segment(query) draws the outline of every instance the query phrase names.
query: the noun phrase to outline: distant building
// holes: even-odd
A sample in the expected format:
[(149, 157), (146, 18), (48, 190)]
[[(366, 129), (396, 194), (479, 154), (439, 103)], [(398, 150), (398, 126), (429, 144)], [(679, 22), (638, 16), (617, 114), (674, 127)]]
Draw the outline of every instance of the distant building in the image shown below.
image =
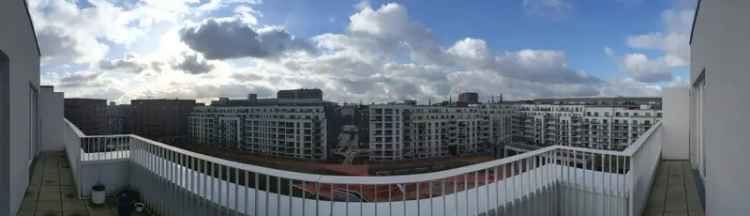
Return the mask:
[(143, 99), (139, 100), (131, 100), (131, 110), (128, 118), (128, 127), (131, 133), (162, 142), (175, 145), (179, 145), (188, 143), (189, 134), (188, 125), (188, 118), (190, 114), (197, 105), (195, 100), (163, 99)]
[(369, 160), (392, 160), (438, 158), (490, 151), (510, 140), (510, 131), (507, 127), (511, 120), (511, 110), (509, 106), (501, 105), (495, 105), (464, 107), (438, 106), (418, 106), (407, 104), (385, 104), (370, 106), (369, 147)]
[(284, 157), (307, 159), (327, 160), (331, 149), (336, 143), (335, 138), (341, 129), (340, 114), (336, 104), (322, 100), (322, 92), (318, 89), (278, 90), (279, 98), (267, 98), (259, 99), (256, 94), (249, 94), (247, 99), (236, 100), (224, 98), (212, 102), (210, 107), (196, 107), (190, 116), (190, 136), (193, 144), (212, 145), (219, 147), (240, 149), (246, 151)]
[(577, 105), (600, 106), (605, 106), (610, 107), (614, 106), (621, 107), (627, 107), (632, 108), (639, 107), (642, 105), (646, 105), (652, 108), (657, 109), (661, 109), (662, 100), (661, 97), (582, 97), (580, 98), (543, 98), (535, 99), (528, 102), (536, 104), (544, 104), (567, 105)]
[(466, 105), (471, 104), (479, 104), (479, 97), (478, 93), (474, 92), (467, 92), (459, 94), (458, 101), (458, 102)]
[(583, 105), (522, 104), (514, 104), (513, 141), (525, 145), (545, 146), (558, 145), (582, 147), (601, 149), (623, 149), (636, 140), (639, 136), (662, 118), (662, 111), (648, 107), (637, 108), (593, 106)]
[(128, 126), (128, 121), (131, 110), (131, 106), (127, 104), (118, 105), (111, 102), (106, 109), (106, 121), (108, 125), (109, 132), (112, 134), (126, 134), (130, 133)]
[(323, 96), (322, 90), (318, 89), (293, 89), (291, 90), (281, 90), (277, 92), (277, 99), (282, 100), (322, 100)]
[(346, 104), (341, 107), (339, 112), (340, 117), (340, 121), (342, 125), (352, 125), (356, 126), (358, 133), (358, 137), (360, 142), (359, 145), (363, 147), (366, 147), (369, 140), (369, 105)]
[(64, 110), (65, 118), (67, 119), (76, 125), (87, 135), (99, 135), (110, 134), (109, 126), (106, 117), (107, 105), (107, 101), (103, 99), (73, 98), (66, 98), (64, 101)]
[(254, 94), (249, 94), (247, 99), (235, 99), (221, 98), (208, 107), (197, 107), (189, 118), (193, 143), (241, 149), (247, 151), (287, 157), (310, 159), (343, 159), (345, 164), (359, 158), (366, 158), (370, 160), (396, 160), (440, 158), (491, 153), (497, 156), (506, 155), (506, 149), (531, 149), (551, 145), (560, 145), (606, 149), (623, 149), (661, 119), (660, 101), (649, 98), (599, 98), (545, 99), (529, 101), (502, 102), (501, 96), (495, 103), (480, 104), (477, 93), (462, 93), (457, 102), (449, 101), (432, 105), (418, 105), (415, 100), (369, 105), (345, 104), (341, 106), (322, 100), (316, 89), (280, 90), (278, 95), (285, 98), (259, 98)]
[(324, 106), (264, 106), (242, 107), (196, 107), (190, 117), (190, 127), (193, 144), (211, 145), (224, 148), (232, 148), (252, 152), (294, 158), (324, 160), (328, 158), (328, 142), (327, 129), (328, 125)]
[(277, 98), (258, 98), (257, 94), (251, 93), (244, 99), (231, 99), (226, 97), (222, 97), (217, 100), (212, 101), (210, 105), (213, 106), (234, 107), (239, 106), (260, 106), (281, 105), (288, 106), (286, 105), (294, 106), (315, 105), (317, 104), (326, 103), (323, 99), (322, 91), (318, 89), (296, 89), (292, 90), (281, 90), (277, 92)]

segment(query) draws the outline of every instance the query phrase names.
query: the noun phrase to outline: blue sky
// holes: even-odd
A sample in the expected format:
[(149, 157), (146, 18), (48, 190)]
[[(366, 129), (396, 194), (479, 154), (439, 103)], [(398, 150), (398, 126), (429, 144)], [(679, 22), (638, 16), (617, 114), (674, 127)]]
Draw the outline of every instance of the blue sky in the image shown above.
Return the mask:
[(204, 101), (221, 96), (239, 97), (253, 91), (270, 97), (275, 90), (286, 88), (322, 88), (330, 100), (379, 102), (401, 99), (427, 100), (444, 98), (462, 91), (477, 91), (484, 95), (502, 94), (509, 98), (600, 96), (657, 96), (664, 86), (685, 85), (689, 48), (687, 41), (695, 2), (691, 0), (618, 0), (596, 1), (567, 0), (461, 1), (321, 1), (287, 0), (264, 1), (222, 0), (183, 1), (177, 0), (139, 0), (110, 2), (103, 0), (60, 1), (50, 0), (31, 0), (30, 4), (43, 51), (43, 82), (55, 85), (71, 97), (98, 97), (126, 103), (129, 99), (167, 97), (194, 98)]
[[(661, 19), (661, 13), (674, 6), (672, 1), (660, 0), (647, 3), (629, 4), (617, 1), (571, 1), (575, 8), (561, 16), (552, 17), (531, 15), (527, 14), (519, 1), (461, 1), (440, 0), (436, 1), (369, 1), (373, 5), (395, 2), (407, 7), (413, 19), (423, 23), (431, 29), (442, 44), (447, 46), (454, 41), (467, 37), (483, 38), (495, 50), (540, 49), (555, 49), (564, 50), (568, 53), (571, 66), (599, 75), (605, 78), (613, 75), (618, 69), (612, 60), (602, 53), (605, 46), (621, 52), (632, 51), (624, 42), (629, 35), (660, 31), (664, 25)], [(284, 25), (292, 34), (307, 37), (329, 32), (340, 32), (346, 30), (344, 23), (357, 9), (351, 5), (343, 4), (339, 1), (285, 1), (268, 1), (258, 8), (264, 12), (261, 22), (276, 25)]]

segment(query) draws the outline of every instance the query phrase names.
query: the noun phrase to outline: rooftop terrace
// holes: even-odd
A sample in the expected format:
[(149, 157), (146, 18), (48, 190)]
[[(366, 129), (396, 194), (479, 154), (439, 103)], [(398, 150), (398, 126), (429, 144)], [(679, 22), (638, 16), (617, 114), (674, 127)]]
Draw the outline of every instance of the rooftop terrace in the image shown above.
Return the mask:
[(133, 135), (87, 136), (67, 121), (65, 153), (44, 153), (36, 163), (32, 183), (19, 215), (114, 215), (113, 202), (99, 208), (89, 204), (90, 188), (96, 181), (107, 185), (107, 192), (111, 195), (126, 187), (137, 189), (148, 208), (161, 215), (447, 215), (702, 215), (702, 209), (687, 161), (661, 161), (661, 125), (657, 124), (625, 151), (607, 151), (561, 146), (552, 146), (501, 159), (438, 172), (397, 176), (334, 176), (299, 173), (244, 164), (213, 157), (170, 146)]

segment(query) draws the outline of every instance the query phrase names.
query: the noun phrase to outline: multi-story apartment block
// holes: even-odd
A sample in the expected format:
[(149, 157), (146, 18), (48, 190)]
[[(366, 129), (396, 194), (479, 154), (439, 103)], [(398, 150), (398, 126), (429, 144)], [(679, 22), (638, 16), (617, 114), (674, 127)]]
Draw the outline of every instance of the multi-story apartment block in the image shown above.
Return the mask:
[(661, 109), (662, 98), (658, 97), (580, 97), (576, 98), (541, 98), (530, 100), (535, 104), (543, 104), (566, 105), (578, 105), (601, 106), (632, 106), (634, 107), (642, 105), (647, 105), (656, 109)]
[(107, 100), (103, 99), (77, 98), (66, 98), (64, 101), (64, 113), (66, 118), (73, 123), (80, 126), (78, 127), (85, 133), (95, 135), (100, 135), (109, 134), (110, 132), (106, 116), (107, 108)]
[(277, 92), (277, 96), (276, 100), (283, 101), (295, 101), (299, 102), (322, 101), (323, 99), (323, 95), (322, 90), (318, 89), (291, 89), (289, 90), (281, 90)]
[(488, 141), (489, 147), (497, 151), (512, 140), (513, 120), (514, 113), (512, 108), (513, 107), (507, 104), (498, 103), (486, 104), (481, 105), (482, 118), (484, 118), (483, 125), (480, 127), (483, 129), (482, 136)]
[(405, 104), (384, 104), (370, 106), (370, 130), (369, 159), (374, 160), (390, 160), (434, 158), (478, 152), (484, 150), (489, 150), (490, 145), (496, 145), (509, 138), (510, 131), (505, 127), (509, 125), (511, 113), (509, 107), (501, 105), (490, 105), (466, 107), (436, 106), (421, 106)]
[(369, 158), (372, 160), (393, 160), (405, 158), (404, 132), (405, 123), (404, 119), (409, 117), (412, 106), (408, 105), (397, 105), (374, 105), (370, 106), (369, 115), (370, 128), (369, 143)]
[(194, 107), (198, 105), (195, 100), (163, 99), (141, 99), (131, 101), (130, 112), (128, 118), (128, 128), (130, 132), (147, 138), (174, 145), (179, 145), (187, 143), (188, 139), (188, 117)]
[(327, 120), (324, 106), (287, 106), (275, 105), (273, 106), (226, 107), (196, 107), (190, 117), (190, 124), (193, 143), (228, 148), (236, 148), (246, 151), (293, 158), (326, 160), (328, 156)]
[(643, 133), (649, 129), (662, 118), (662, 112), (659, 110), (643, 107), (636, 109), (632, 109), (621, 107), (588, 107), (585, 109), (584, 122), (584, 132), (588, 128), (588, 133), (584, 134), (584, 144), (589, 143), (587, 147), (601, 149), (623, 149), (628, 145), (633, 142)]
[(642, 106), (638, 108), (622, 107), (604, 107), (581, 105), (526, 104), (515, 104), (514, 108), (515, 114), (513, 126), (513, 141), (540, 146), (559, 145), (605, 149), (622, 149), (634, 141), (644, 132), (661, 119), (661, 110), (653, 109), (647, 106)]
[(113, 134), (125, 134), (130, 133), (127, 123), (129, 118), (130, 110), (130, 105), (126, 104), (122, 104), (118, 105), (112, 102), (106, 108), (105, 116), (109, 131)]

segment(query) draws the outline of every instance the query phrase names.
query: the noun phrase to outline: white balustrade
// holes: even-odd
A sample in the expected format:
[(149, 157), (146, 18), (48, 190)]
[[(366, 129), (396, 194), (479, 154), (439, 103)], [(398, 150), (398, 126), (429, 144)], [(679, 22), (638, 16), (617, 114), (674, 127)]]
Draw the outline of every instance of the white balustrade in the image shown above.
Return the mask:
[(611, 151), (562, 146), (552, 146), (496, 160), (443, 171), (420, 174), (389, 176), (336, 176), (301, 173), (246, 164), (205, 155), (157, 142), (135, 135), (86, 136), (66, 119), (69, 127), (65, 137), (67, 155), (80, 188), (81, 163), (94, 163), (102, 161), (129, 163), (128, 184), (139, 191), (148, 206), (163, 215), (354, 215), (362, 216), (404, 215), (639, 215), (645, 206), (661, 151), (661, 122), (654, 126), (624, 151)]

